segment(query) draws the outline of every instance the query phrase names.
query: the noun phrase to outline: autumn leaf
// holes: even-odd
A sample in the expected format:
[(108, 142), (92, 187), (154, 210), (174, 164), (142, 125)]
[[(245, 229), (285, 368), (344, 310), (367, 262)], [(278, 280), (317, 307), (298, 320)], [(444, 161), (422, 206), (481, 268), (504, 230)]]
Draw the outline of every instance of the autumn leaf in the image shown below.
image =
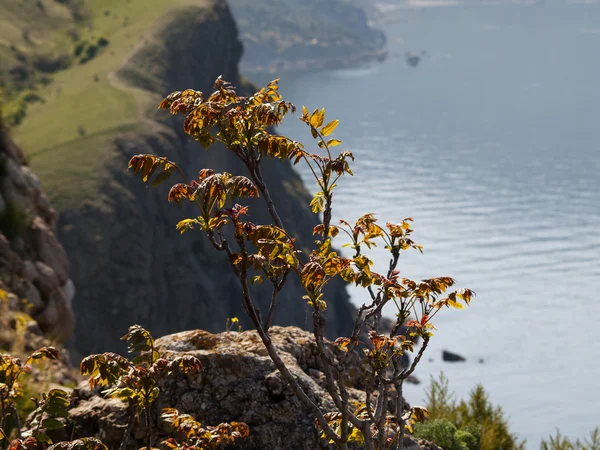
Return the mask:
[(326, 125), (321, 129), (321, 133), (323, 136), (327, 136), (331, 134), (339, 124), (339, 120), (336, 119)]

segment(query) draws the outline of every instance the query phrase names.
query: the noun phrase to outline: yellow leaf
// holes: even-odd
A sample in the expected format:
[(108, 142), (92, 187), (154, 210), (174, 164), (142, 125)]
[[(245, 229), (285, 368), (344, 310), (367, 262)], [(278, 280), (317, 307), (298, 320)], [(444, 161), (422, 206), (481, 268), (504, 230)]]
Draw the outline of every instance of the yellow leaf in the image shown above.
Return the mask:
[(333, 132), (338, 125), (340, 121), (336, 119), (326, 125), (321, 129), (321, 133), (323, 136), (327, 136)]
[(328, 146), (333, 147), (342, 144), (342, 141), (335, 139), (329, 139), (327, 143)]
[(448, 304), (453, 307), (457, 309), (464, 309), (464, 306), (458, 302), (449, 298), (448, 300)]
[(323, 107), (319, 113), (318, 112), (317, 119), (317, 124), (314, 126), (317, 128), (321, 127), (323, 124), (325, 116), (325, 110)]
[(313, 111), (314, 112), (310, 115), (309, 120), (310, 124), (315, 128), (317, 128), (319, 127), (318, 123), (319, 119), (319, 112), (318, 108)]
[(197, 219), (183, 219), (185, 220), (181, 220), (176, 226), (176, 229), (182, 234), (186, 232), (187, 231), (192, 230), (194, 229), (194, 225), (199, 225), (199, 223)]

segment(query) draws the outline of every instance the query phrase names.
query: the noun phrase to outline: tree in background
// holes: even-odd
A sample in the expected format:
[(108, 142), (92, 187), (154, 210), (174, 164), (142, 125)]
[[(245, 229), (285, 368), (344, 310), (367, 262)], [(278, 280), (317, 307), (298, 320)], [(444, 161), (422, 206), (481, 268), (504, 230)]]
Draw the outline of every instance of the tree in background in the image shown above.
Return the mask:
[[(159, 107), (185, 116), (184, 131), (207, 149), (218, 141), (247, 167), (249, 177), (215, 172), (209, 168), (201, 169), (196, 176), (190, 177), (174, 162), (155, 155), (134, 155), (128, 166), (145, 181), (157, 185), (176, 173), (182, 178), (181, 182), (172, 186), (168, 195), (169, 202), (190, 202), (197, 206), (198, 216), (181, 220), (176, 227), (182, 234), (194, 229), (203, 232), (214, 248), (225, 255), (241, 287), (243, 305), (273, 362), (300, 401), (313, 413), (321, 436), (342, 450), (352, 442), (368, 449), (403, 448), (405, 429), (412, 433), (412, 425), (427, 416), (425, 408), (415, 407), (406, 410), (403, 398), (403, 383), (414, 371), (429, 343), (434, 328), (432, 320), (443, 307), (463, 308), (475, 294), (467, 288), (446, 293), (455, 283), (449, 276), (415, 281), (401, 277), (397, 268), (401, 252), (422, 249), (412, 239), (412, 219), (408, 218), (397, 224), (387, 223), (382, 227), (373, 213), (365, 214), (353, 224), (346, 221), (332, 222), (334, 191), (343, 174), (353, 175), (349, 163), (355, 159), (350, 151), (334, 151), (342, 142), (330, 136), (339, 123), (335, 120), (325, 123), (325, 109), (316, 109), (311, 113), (303, 106), (300, 119), (308, 128), (320, 151), (312, 154), (300, 143), (271, 132), (287, 114), (296, 110), (294, 105), (284, 100), (278, 91), (278, 79), (250, 97), (239, 96), (232, 85), (220, 78), (214, 84), (215, 92), (208, 96), (194, 89), (171, 93)], [(291, 276), (298, 277), (307, 294), (303, 298), (312, 310), (312, 324), (317, 353), (325, 375), (326, 388), (336, 407), (336, 411), (324, 411), (310, 399), (280, 357), (269, 336), (279, 294)], [(312, 232), (318, 237), (310, 251), (301, 250), (282, 222), (262, 174), (261, 163), (264, 158), (307, 164), (319, 187), (310, 204), (314, 214), (322, 214), (322, 221)], [(369, 301), (358, 309), (351, 335), (336, 339), (337, 351), (326, 345), (324, 336), (327, 301), (323, 288), (336, 277), (366, 289)], [(347, 387), (349, 358), (357, 353), (363, 359), (366, 397), (359, 402), (352, 402)], [(247, 220), (248, 207), (237, 203), (248, 197), (263, 197), (273, 223), (257, 224)], [(375, 271), (373, 262), (366, 253), (377, 244), (383, 244), (390, 255), (389, 265), (382, 271)], [(268, 310), (259, 310), (251, 285), (268, 282), (273, 290)], [(388, 303), (396, 308), (395, 320), (391, 329), (385, 329), (381, 312)], [(349, 258), (338, 254), (332, 243), (341, 237), (354, 254)], [(406, 352), (416, 352), (411, 365), (403, 368), (402, 357)], [(415, 341), (422, 339), (421, 347), (415, 351)]]

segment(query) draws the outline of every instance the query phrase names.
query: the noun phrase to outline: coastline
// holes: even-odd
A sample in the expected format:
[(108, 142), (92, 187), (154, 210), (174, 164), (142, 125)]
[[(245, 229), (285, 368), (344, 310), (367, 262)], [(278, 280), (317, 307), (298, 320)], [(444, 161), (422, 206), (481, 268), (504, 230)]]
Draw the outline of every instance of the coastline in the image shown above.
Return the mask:
[(321, 70), (330, 70), (354, 68), (360, 67), (375, 62), (384, 62), (390, 55), (388, 50), (385, 46), (373, 51), (358, 52), (345, 55), (323, 58), (314, 58), (296, 59), (292, 60), (283, 58), (278, 59), (274, 59), (268, 64), (255, 64), (246, 61), (242, 61), (240, 67), (241, 72), (246, 75), (250, 75), (258, 73), (268, 73), (272, 74), (290, 72)]

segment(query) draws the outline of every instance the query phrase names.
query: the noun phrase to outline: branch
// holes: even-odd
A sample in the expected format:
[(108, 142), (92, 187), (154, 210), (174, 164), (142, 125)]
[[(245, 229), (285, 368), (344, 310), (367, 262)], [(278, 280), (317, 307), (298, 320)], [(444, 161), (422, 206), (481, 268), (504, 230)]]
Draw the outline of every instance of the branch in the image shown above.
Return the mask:
[(400, 380), (404, 380), (408, 378), (414, 371), (416, 367), (423, 355), (428, 345), (430, 337), (426, 335), (423, 338), (423, 344), (420, 349), (409, 368), (405, 369), (398, 375), (394, 377), (390, 382), (395, 383)]
[(259, 161), (251, 166), (247, 165), (250, 172), (252, 178), (254, 182), (263, 195), (265, 199), (269, 213), (274, 221), (276, 226), (282, 229), (284, 228), (268, 189), (266, 185), (263, 180), (263, 177)]
[(278, 283), (276, 279), (273, 283), (274, 287), (272, 293), (270, 306), (269, 309), (265, 325), (264, 324), (265, 331), (268, 331), (272, 324), (274, 314), (276, 306), (277, 300), (277, 296), (280, 291), (287, 280), (287, 277), (289, 273), (289, 270), (286, 270)]
[[(295, 394), (302, 403), (312, 412), (320, 426), (329, 438), (340, 445), (340, 438), (329, 425), (320, 409), (308, 396), (291, 373), (277, 352), (268, 333), (263, 327), (262, 323), (256, 309), (250, 293), (247, 277), (246, 261), (248, 257), (243, 238), (237, 241), (240, 246), (242, 260), (239, 270), (233, 263), (233, 259), (230, 255), (230, 263), (236, 273), (241, 285), (243, 296), (243, 304), (259, 335), (272, 361), (283, 377), (290, 385)], [(232, 251), (229, 249), (228, 254)]]

